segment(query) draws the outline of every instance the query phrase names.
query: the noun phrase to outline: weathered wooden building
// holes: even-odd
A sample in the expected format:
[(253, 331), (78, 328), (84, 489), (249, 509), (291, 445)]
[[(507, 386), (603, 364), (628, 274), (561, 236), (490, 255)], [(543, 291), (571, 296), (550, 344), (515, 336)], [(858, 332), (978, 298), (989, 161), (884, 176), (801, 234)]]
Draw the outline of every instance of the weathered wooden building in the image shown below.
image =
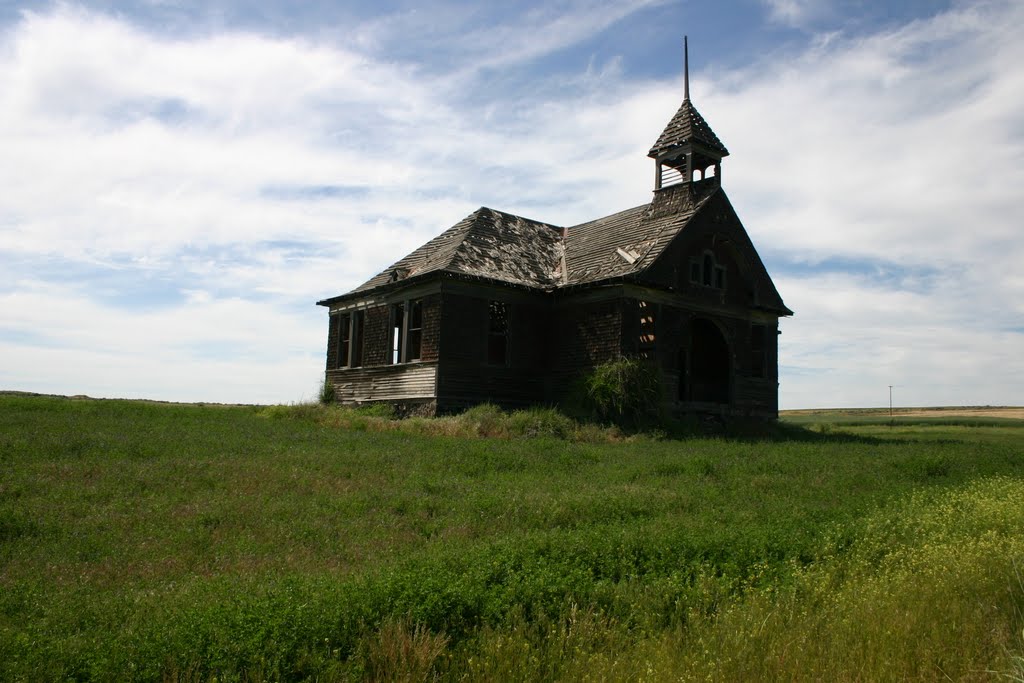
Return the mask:
[(793, 314), (784, 304), (722, 186), (721, 161), (730, 153), (690, 102), (688, 88), (682, 104), (648, 153), (655, 166), (652, 202), (573, 227), (560, 227), (486, 208), (478, 210), (354, 290), (317, 302), (329, 309), (326, 380), (334, 386), (337, 400), (347, 403), (387, 401), (421, 413), (448, 412), (486, 401), (509, 407), (560, 403), (575, 378), (601, 363), (627, 356), (648, 358), (663, 374), (666, 406), (675, 412), (711, 412), (727, 416), (776, 418), (778, 393), (777, 352), (778, 319)]

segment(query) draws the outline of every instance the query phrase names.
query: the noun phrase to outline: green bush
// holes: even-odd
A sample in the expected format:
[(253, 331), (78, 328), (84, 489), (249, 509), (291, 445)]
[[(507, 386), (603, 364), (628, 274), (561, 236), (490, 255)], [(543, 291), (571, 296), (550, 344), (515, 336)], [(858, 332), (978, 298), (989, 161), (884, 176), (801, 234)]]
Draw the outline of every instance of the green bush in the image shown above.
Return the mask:
[(329, 405), (335, 402), (336, 398), (336, 393), (334, 384), (325, 378), (321, 383), (319, 393), (319, 402), (325, 405)]
[(663, 391), (660, 376), (655, 367), (640, 358), (623, 358), (596, 367), (586, 377), (584, 383), (585, 405), (597, 419), (629, 427), (636, 427), (658, 421)]

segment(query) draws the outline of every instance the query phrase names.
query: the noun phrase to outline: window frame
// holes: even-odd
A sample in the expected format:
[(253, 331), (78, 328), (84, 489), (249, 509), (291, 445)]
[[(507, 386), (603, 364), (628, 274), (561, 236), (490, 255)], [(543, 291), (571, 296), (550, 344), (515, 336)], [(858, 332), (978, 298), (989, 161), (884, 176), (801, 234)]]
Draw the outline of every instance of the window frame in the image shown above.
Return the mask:
[(406, 341), (405, 348), (406, 362), (410, 362), (422, 360), (423, 305), (423, 299), (415, 299), (406, 302), (407, 322), (405, 333)]
[(404, 363), (405, 338), (406, 321), (405, 310), (405, 300), (389, 304), (389, 313), (387, 364), (392, 365), (398, 365)]
[[(493, 300), (488, 300), (486, 360), (487, 364), (496, 367), (508, 367), (510, 363), (510, 348), (511, 306), (507, 301)], [(496, 311), (501, 311), (501, 315), (496, 315)]]
[(399, 365), (421, 361), (422, 356), (423, 317), (424, 298), (399, 300), (389, 304), (388, 342), (386, 364), (391, 365)]
[(718, 291), (726, 291), (728, 284), (726, 266), (719, 262), (713, 251), (707, 249), (698, 257), (692, 257), (689, 261), (689, 282), (693, 285)]
[(337, 345), (336, 350), (337, 354), (336, 365), (335, 367), (339, 369), (350, 367), (351, 351), (352, 317), (351, 312), (343, 312), (338, 314), (337, 319)]
[(350, 354), (348, 367), (353, 368), (362, 367), (364, 352), (365, 309), (358, 309), (352, 312), (352, 333), (350, 337)]

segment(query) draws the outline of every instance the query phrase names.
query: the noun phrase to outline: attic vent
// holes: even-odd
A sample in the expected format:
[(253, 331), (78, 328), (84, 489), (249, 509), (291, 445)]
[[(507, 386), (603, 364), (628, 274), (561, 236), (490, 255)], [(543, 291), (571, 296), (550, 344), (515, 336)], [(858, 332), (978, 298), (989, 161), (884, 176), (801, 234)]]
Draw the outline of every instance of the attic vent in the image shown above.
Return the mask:
[(682, 183), (684, 180), (684, 175), (680, 169), (669, 166), (660, 166), (660, 183), (659, 187), (666, 187)]

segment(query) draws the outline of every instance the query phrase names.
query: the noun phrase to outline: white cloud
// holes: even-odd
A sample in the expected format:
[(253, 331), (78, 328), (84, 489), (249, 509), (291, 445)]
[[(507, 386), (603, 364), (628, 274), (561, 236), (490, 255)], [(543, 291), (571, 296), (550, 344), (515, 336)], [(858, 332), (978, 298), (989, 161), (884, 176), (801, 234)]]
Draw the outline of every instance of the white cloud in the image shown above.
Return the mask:
[(243, 299), (213, 298), (195, 292), (184, 305), (166, 309), (139, 304), (129, 312), (96, 303), (90, 292), (73, 287), (59, 287), (46, 282), (22, 281), (14, 292), (0, 295), (0, 303), (7, 316), (5, 339), (0, 340), (0, 354), (11, 361), (0, 372), (0, 386), (64, 393), (117, 397), (165, 398), (254, 403), (311, 398), (315, 392), (322, 330), (318, 316), (308, 315), (306, 310), (290, 311), (256, 305)]
[[(28, 13), (0, 39), (0, 146), (6, 153), (0, 172), (0, 259), (19, 280), (0, 285), (7, 307), (0, 333), (10, 363), (0, 385), (32, 389), (67, 382), (63, 391), (211, 400), (290, 400), (312, 387), (322, 364), (323, 313), (313, 301), (346, 290), (474, 209), (477, 199), (498, 202), (516, 195), (497, 181), (482, 190), (477, 171), (488, 159), (500, 160), (494, 179), (544, 176), (560, 164), (553, 155), (579, 154), (562, 139), (523, 144), (514, 130), (481, 127), (475, 113), (451, 106), (463, 84), (449, 74), (426, 79), (416, 68), (370, 59), (345, 47), (236, 32), (185, 38), (164, 38), (118, 19), (63, 6), (48, 14)], [(297, 338), (303, 340), (307, 373), (281, 373), (269, 359), (280, 352), (282, 363), (295, 362), (287, 350)], [(51, 282), (34, 279), (43, 263), (56, 274)], [(159, 310), (151, 310), (152, 288), (161, 286)], [(552, 182), (580, 182), (552, 172)], [(136, 285), (138, 300), (125, 306)], [(595, 31), (610, 21), (594, 19)], [(554, 39), (538, 51), (555, 49)]]
[(425, 7), (383, 16), (357, 28), (353, 42), (371, 51), (381, 51), (385, 45), (402, 43), (406, 50), (443, 54), (442, 62), (448, 65), (448, 75), (442, 78), (464, 78), (482, 71), (517, 65), (547, 56), (591, 38), (631, 15), (651, 7), (666, 4), (670, 0), (554, 0), (538, 5), (479, 5), (471, 9), (460, 3), (437, 2)]
[[(484, 35), (469, 33), (448, 50), (468, 57), (448, 68), (392, 62), (368, 53), (411, 18), (400, 16), (352, 29), (332, 43), (235, 32), (167, 38), (112, 17), (62, 7), (46, 14), (29, 14), (0, 37), (0, 182), (0, 264), (15, 274), (0, 286), (0, 351), (7, 360), (0, 387), (189, 400), (288, 401), (312, 394), (323, 363), (325, 316), (312, 302), (345, 291), (483, 204), (558, 224), (571, 225), (648, 201), (652, 172), (646, 150), (678, 105), (678, 83), (627, 81), (615, 66), (570, 77), (539, 75), (530, 97), (509, 101), (488, 75), (582, 41), (650, 3), (572, 3), (518, 17)], [(1011, 30), (1024, 19), (1016, 4), (987, 2), (857, 40), (839, 35), (813, 41), (803, 53), (736, 72), (692, 76), (694, 101), (734, 154), (725, 161), (724, 185), (797, 317), (782, 324), (783, 406), (873, 403), (880, 387), (896, 383), (916, 403), (1019, 402), (1020, 366), (1016, 355), (1024, 322), (1024, 243), (1019, 235), (1024, 145), (1017, 104), (1024, 100), (1023, 49)], [(775, 3), (779, 10), (806, 17), (811, 3)], [(167, 289), (159, 305), (149, 299), (161, 285)]]
[(858, 40), (835, 37), (774, 71), (761, 63), (723, 87), (700, 86), (698, 104), (735, 155), (725, 168), (724, 182), (759, 246), (779, 265), (841, 262), (834, 268), (859, 270), (870, 264), (893, 271), (926, 272), (925, 281), (873, 280), (870, 273), (838, 288), (828, 274), (780, 278), (779, 288), (797, 317), (784, 323), (783, 353), (800, 360), (783, 379), (782, 400), (785, 405), (870, 405), (872, 391), (880, 403), (886, 384), (900, 383), (903, 397), (917, 405), (1021, 402), (1022, 366), (1014, 349), (1024, 343), (1024, 290), (1018, 274), (1024, 255), (1017, 219), (1024, 211), (1024, 129), (1019, 125), (1018, 103), (1024, 100), (1024, 81), (1017, 66), (1024, 58), (1024, 48), (1013, 30), (1024, 18), (1024, 8), (1017, 3), (983, 3)]
[(1024, 365), (1015, 362), (1024, 334), (1000, 329), (993, 316), (1003, 316), (996, 302), (986, 303), (985, 290), (914, 293), (873, 281), (871, 276), (834, 273), (811, 277), (776, 276), (776, 283), (798, 315), (784, 322), (780, 346), (781, 381), (780, 400), (783, 408), (884, 406), (889, 384), (899, 387), (894, 392), (896, 405), (1017, 405), (1020, 401), (1019, 387), (1024, 386)]
[(826, 0), (761, 0), (769, 12), (769, 17), (771, 21), (786, 25), (800, 28), (804, 27), (828, 14), (831, 4)]

